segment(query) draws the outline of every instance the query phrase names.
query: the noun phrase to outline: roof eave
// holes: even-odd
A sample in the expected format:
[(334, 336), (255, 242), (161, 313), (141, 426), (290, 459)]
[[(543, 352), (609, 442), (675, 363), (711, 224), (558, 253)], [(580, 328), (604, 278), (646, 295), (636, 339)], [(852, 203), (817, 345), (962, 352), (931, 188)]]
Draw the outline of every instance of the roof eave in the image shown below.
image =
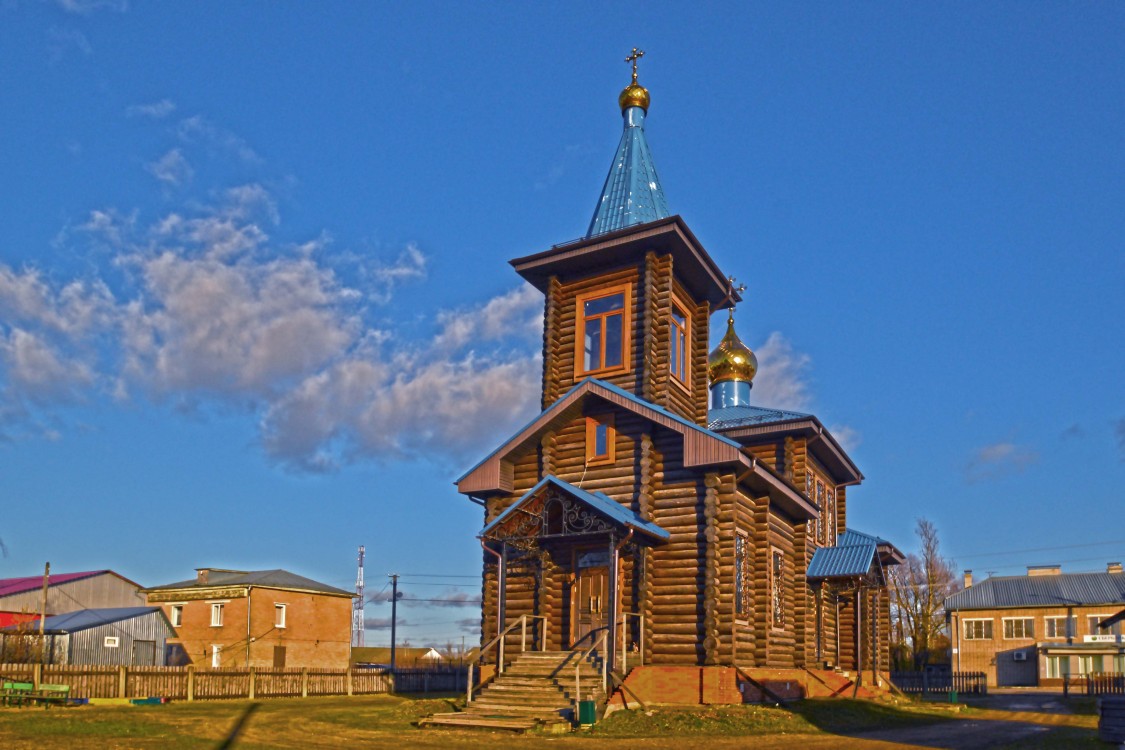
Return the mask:
[[(511, 260), (510, 264), (525, 279), (545, 294), (549, 278), (560, 273), (588, 273), (598, 267), (625, 261), (638, 251), (657, 250), (671, 253), (676, 260), (684, 282), (697, 297), (715, 306), (725, 301), (730, 290), (730, 285), (723, 273), (679, 215), (664, 218), (554, 246), (549, 250)], [(591, 256), (598, 254), (602, 262), (591, 264)], [(736, 292), (734, 301), (741, 301)]]

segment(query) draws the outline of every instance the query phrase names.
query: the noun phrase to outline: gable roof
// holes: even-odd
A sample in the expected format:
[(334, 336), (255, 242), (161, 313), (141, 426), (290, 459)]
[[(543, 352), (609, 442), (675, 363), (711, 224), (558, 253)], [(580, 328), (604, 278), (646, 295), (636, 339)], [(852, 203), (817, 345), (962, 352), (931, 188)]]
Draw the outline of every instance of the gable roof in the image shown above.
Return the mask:
[(1116, 604), (1125, 604), (1125, 573), (1096, 572), (1092, 573), (1061, 573), (1052, 575), (989, 577), (945, 599), (945, 610), (964, 610), (1018, 607), (1049, 607)]
[(354, 597), (355, 593), (347, 591), (280, 569), (257, 571), (240, 571), (208, 569), (207, 582), (201, 583), (198, 578), (142, 589), (143, 593), (166, 590), (211, 588), (226, 586), (252, 586)]
[(71, 633), (138, 617), (162, 612), (160, 607), (148, 606), (146, 607), (104, 608), (85, 609), (73, 612), (50, 616), (44, 619), (43, 626), (45, 632), (54, 633)]
[(890, 542), (875, 536), (849, 529), (840, 535), (835, 546), (817, 548), (807, 570), (806, 578), (813, 580), (862, 577), (868, 573), (876, 559), (885, 564), (896, 564), (902, 561), (902, 554)]
[[(43, 575), (34, 576), (0, 579), (0, 597), (3, 597), (40, 589), (43, 583)], [(100, 570), (70, 573), (50, 574), (48, 581), (48, 586), (55, 586), (101, 575), (112, 575), (140, 589), (138, 584), (110, 570)]]
[(669, 540), (670, 536), (668, 532), (656, 524), (643, 519), (634, 511), (621, 505), (601, 492), (591, 493), (553, 476), (548, 476), (538, 483), (496, 518), (482, 529), (479, 536), (484, 538), (492, 530), (498, 527), (506, 519), (516, 514), (524, 503), (548, 485), (554, 486), (571, 495), (599, 514), (622, 526), (663, 541)]
[(800, 492), (765, 464), (745, 454), (737, 441), (712, 431), (614, 385), (591, 377), (586, 377), (484, 459), (455, 481), (461, 494), (476, 495), (512, 492), (514, 487), (512, 467), (506, 458), (521, 448), (533, 446), (556, 422), (577, 417), (585, 400), (594, 397), (631, 412), (653, 423), (683, 435), (683, 464), (687, 469), (726, 465), (739, 468), (742, 480), (752, 484), (757, 491), (768, 493), (772, 500), (787, 512), (798, 518), (816, 518), (818, 508)]
[(840, 484), (848, 485), (860, 483), (865, 477), (828, 429), (824, 427), (815, 415), (791, 411), (746, 405), (740, 405), (711, 409), (708, 414), (709, 429), (731, 438), (742, 439), (747, 443), (774, 438), (780, 433), (802, 432), (811, 437), (808, 441), (809, 451), (835, 475)]

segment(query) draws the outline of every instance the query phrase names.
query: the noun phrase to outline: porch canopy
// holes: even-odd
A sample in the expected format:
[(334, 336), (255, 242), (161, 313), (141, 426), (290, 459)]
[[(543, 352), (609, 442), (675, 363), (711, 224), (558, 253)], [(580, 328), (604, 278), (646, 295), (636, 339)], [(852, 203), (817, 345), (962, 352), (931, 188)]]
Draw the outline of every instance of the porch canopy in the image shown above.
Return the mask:
[(887, 565), (901, 564), (905, 557), (892, 543), (877, 537), (849, 529), (839, 537), (835, 546), (817, 548), (809, 565), (806, 576), (810, 582), (821, 581), (842, 581), (863, 579), (869, 576), (876, 577), (880, 584), (885, 583), (883, 569)]
[(540, 546), (545, 542), (579, 542), (585, 540), (592, 542), (614, 537), (620, 539), (631, 535), (633, 543), (648, 545), (663, 543), (670, 538), (670, 533), (600, 492), (588, 492), (554, 476), (547, 476), (495, 519), (483, 528), (479, 535), (484, 544), (501, 543), (519, 547)]

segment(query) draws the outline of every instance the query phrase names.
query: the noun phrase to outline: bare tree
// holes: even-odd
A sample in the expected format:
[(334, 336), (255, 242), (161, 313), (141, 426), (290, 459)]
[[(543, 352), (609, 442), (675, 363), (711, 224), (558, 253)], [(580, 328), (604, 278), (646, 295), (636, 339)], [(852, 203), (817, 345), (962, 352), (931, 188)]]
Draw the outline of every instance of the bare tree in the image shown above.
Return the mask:
[(920, 544), (920, 553), (907, 555), (905, 563), (891, 568), (890, 579), (892, 591), (892, 614), (894, 650), (900, 661), (899, 666), (920, 669), (929, 662), (936, 648), (945, 641), (942, 632), (944, 626), (943, 605), (945, 598), (958, 590), (953, 561), (942, 557), (938, 532), (933, 522), (919, 517), (915, 530)]

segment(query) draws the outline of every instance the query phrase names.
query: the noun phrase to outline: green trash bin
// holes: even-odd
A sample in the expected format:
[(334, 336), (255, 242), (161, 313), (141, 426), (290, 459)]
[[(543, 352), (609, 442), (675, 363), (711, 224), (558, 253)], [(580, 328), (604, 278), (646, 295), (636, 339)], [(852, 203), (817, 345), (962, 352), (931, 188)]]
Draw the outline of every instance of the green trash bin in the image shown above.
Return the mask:
[(949, 694), (950, 699), (950, 703), (958, 703), (958, 693), (956, 690), (952, 690)]
[(591, 725), (596, 723), (596, 702), (592, 700), (583, 700), (578, 702), (578, 714), (579, 724), (584, 725)]

